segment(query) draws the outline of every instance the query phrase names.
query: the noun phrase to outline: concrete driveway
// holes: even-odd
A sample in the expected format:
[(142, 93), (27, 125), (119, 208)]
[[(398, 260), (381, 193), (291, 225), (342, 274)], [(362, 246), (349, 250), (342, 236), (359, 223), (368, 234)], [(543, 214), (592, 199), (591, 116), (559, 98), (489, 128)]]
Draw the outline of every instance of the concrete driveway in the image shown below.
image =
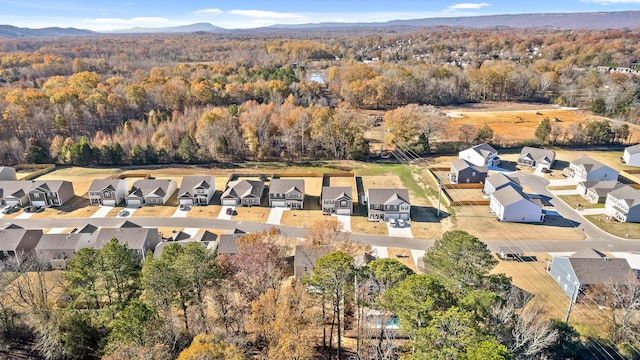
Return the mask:
[(333, 215), (331, 216), (335, 216), (338, 221), (342, 226), (342, 230), (345, 232), (352, 232), (351, 225), (351, 216), (347, 215)]
[(27, 213), (23, 211), (22, 213), (15, 217), (15, 219), (29, 219), (35, 214), (33, 213)]
[(266, 222), (267, 224), (276, 225), (280, 225), (281, 219), (284, 212), (289, 210), (291, 210), (287, 208), (283, 208), (275, 207), (276, 208), (271, 208), (268, 218)]
[(89, 217), (92, 218), (105, 218), (108, 213), (113, 209), (113, 207), (103, 206), (99, 206), (98, 210), (93, 214)]
[(392, 226), (387, 222), (388, 234), (389, 236), (400, 237), (413, 238), (413, 235), (411, 231), (411, 227), (410, 223), (406, 222), (404, 227), (400, 227), (398, 226), (394, 227)]
[(378, 256), (376, 257), (380, 259), (385, 258), (389, 258), (388, 249), (387, 247), (377, 246), (371, 246), (373, 254), (373, 255)]
[[(233, 206), (222, 206), (222, 207), (217, 217), (217, 219), (222, 220), (231, 220), (233, 212), (235, 211), (235, 207)], [(227, 209), (231, 209), (231, 215), (228, 215), (227, 213)]]
[(191, 206), (189, 206), (186, 210), (182, 210), (178, 207), (171, 217), (184, 218), (186, 218), (188, 214), (191, 209)]

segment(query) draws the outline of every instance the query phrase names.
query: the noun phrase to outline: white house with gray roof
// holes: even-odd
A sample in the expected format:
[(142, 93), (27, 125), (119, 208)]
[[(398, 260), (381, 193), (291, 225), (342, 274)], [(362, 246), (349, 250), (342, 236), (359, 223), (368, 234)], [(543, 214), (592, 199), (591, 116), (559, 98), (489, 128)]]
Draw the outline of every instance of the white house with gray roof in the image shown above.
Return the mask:
[(88, 191), (89, 200), (91, 205), (117, 206), (119, 204), (126, 198), (128, 191), (126, 179), (95, 179), (92, 183)]
[(264, 181), (250, 180), (234, 180), (228, 182), (226, 190), (221, 194), (221, 204), (224, 206), (234, 206), (238, 205), (249, 206), (260, 206), (265, 184)]
[(14, 168), (10, 167), (2, 166), (0, 166), (0, 180), (17, 180), (16, 172)]
[(499, 221), (511, 222), (534, 223), (539, 223), (544, 221), (544, 214), (541, 202), (537, 199), (532, 199), (519, 188), (511, 185), (502, 188), (492, 193), (490, 201), (490, 208), (496, 216)]
[(167, 179), (143, 179), (135, 181), (126, 199), (126, 203), (128, 207), (138, 207), (148, 205), (165, 205), (177, 189), (177, 185), (176, 181)]
[(196, 176), (184, 176), (179, 189), (178, 198), (177, 196), (179, 204), (192, 205), (208, 205), (212, 198), (215, 192), (215, 180), (213, 176), (194, 175)]
[(34, 181), (28, 194), (31, 205), (44, 207), (59, 206), (63, 204), (74, 196), (73, 184), (69, 181), (59, 180), (45, 180), (41, 181)]
[(621, 222), (633, 222), (635, 223), (640, 222), (640, 191), (637, 190), (627, 185), (626, 185), (608, 193), (605, 203), (605, 213), (610, 216)]
[(626, 148), (625, 149), (623, 154), (622, 161), (626, 164), (630, 166), (636, 166), (636, 167), (640, 166), (640, 144), (630, 146)]
[(484, 194), (490, 195), (496, 191), (506, 186), (512, 186), (518, 188), (516, 189), (522, 190), (521, 186), (516, 179), (514, 179), (503, 173), (498, 172), (486, 178), (483, 190)]
[(618, 173), (619, 172), (606, 165), (587, 156), (583, 156), (570, 162), (570, 166), (563, 170), (563, 175), (577, 181), (595, 181), (618, 180)]
[(461, 151), (459, 153), (459, 159), (463, 159), (477, 166), (488, 166), (486, 167), (496, 166), (500, 164), (500, 159), (498, 156), (498, 152), (491, 146), (485, 143), (483, 143)]
[(352, 187), (337, 187), (325, 186), (322, 188), (321, 201), (323, 214), (328, 215), (332, 214), (341, 215), (352, 215), (353, 206)]
[(616, 180), (610, 180), (608, 181), (589, 181), (579, 182), (576, 187), (577, 192), (585, 198), (590, 204), (604, 203), (606, 199), (609, 192), (619, 189), (625, 185)]
[(367, 189), (367, 198), (368, 220), (371, 221), (386, 221), (391, 218), (397, 219), (410, 220), (410, 203), (408, 189)]
[(534, 167), (538, 170), (546, 169), (550, 169), (553, 164), (555, 160), (556, 155), (554, 151), (538, 148), (532, 147), (523, 147), (517, 161), (518, 164), (527, 166)]
[(4, 180), (0, 182), (0, 205), (13, 205), (24, 206), (29, 203), (29, 198), (28, 194), (34, 182), (27, 180)]

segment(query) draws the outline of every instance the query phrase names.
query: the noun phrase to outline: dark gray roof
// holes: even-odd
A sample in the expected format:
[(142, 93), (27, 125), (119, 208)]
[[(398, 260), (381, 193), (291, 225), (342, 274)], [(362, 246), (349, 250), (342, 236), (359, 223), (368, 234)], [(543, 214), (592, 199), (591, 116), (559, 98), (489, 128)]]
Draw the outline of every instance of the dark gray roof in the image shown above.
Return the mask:
[(91, 235), (87, 233), (73, 233), (69, 234), (43, 234), (37, 246), (36, 245), (36, 250), (56, 250), (77, 249), (80, 242), (84, 240), (86, 242)]
[(115, 238), (122, 243), (126, 243), (129, 249), (142, 249), (147, 238), (151, 237), (159, 238), (158, 232), (157, 228), (142, 228), (139, 227), (135, 228), (102, 228), (93, 234), (91, 241), (95, 249), (102, 249), (111, 239)]
[(497, 152), (493, 147), (486, 143), (482, 143), (484, 144), (479, 144), (472, 147), (470, 149), (476, 152), (485, 158), (489, 157), (492, 154)]
[(189, 196), (194, 196), (194, 188), (199, 188), (201, 187), (207, 189), (211, 188), (215, 188), (214, 176), (198, 175), (194, 176), (184, 176), (180, 185), (178, 197)]
[(463, 159), (458, 159), (454, 161), (453, 161), (451, 165), (451, 169), (454, 170), (461, 171), (465, 169), (470, 168), (479, 173), (487, 173), (489, 169), (485, 166), (477, 166)]
[(122, 183), (126, 184), (126, 180), (122, 179), (95, 179), (91, 184), (88, 191), (91, 192), (98, 192), (107, 189), (114, 191), (117, 189), (118, 185)]
[(169, 237), (169, 241), (180, 241), (184, 240), (191, 239), (191, 235), (182, 231), (177, 231), (179, 232), (171, 233), (173, 234)]
[(630, 208), (639, 204), (640, 204), (640, 191), (637, 190), (627, 185), (623, 186), (608, 193), (610, 196), (616, 199), (624, 201)]
[(584, 285), (601, 284), (622, 284), (626, 283), (635, 276), (626, 259), (602, 257), (604, 258), (583, 258), (569, 257), (568, 259), (578, 279), (579, 283)]
[(137, 180), (133, 185), (129, 194), (140, 197), (146, 197), (151, 195), (155, 195), (161, 197), (166, 196), (168, 191), (171, 184), (176, 182), (174, 180), (166, 179), (144, 179), (140, 180)]
[(99, 228), (91, 224), (86, 224), (86, 225), (75, 231), (73, 232), (78, 233), (86, 233), (91, 234), (98, 230)]
[[(492, 196), (496, 198), (497, 201), (505, 207), (511, 204), (518, 202), (522, 200), (526, 200), (534, 203), (529, 196), (520, 190), (521, 189), (512, 185), (514, 184), (510, 184), (494, 192)], [(535, 205), (541, 206), (537, 204)]]
[(521, 151), (519, 158), (527, 158), (536, 161), (536, 162), (544, 160), (548, 161), (549, 163), (553, 163), (555, 159), (555, 152), (551, 150), (548, 150), (534, 147), (530, 147), (526, 146)]
[(571, 161), (572, 164), (577, 165), (577, 166), (582, 168), (588, 172), (590, 172), (603, 167), (609, 167), (602, 163), (587, 156), (583, 156)]
[(218, 237), (216, 234), (211, 232), (207, 230), (203, 231), (201, 231), (196, 234), (193, 238), (195, 241), (206, 242), (216, 241)]
[(304, 183), (304, 179), (282, 179), (278, 178), (270, 180), (269, 189), (269, 193), (278, 194), (283, 194), (287, 193), (291, 191), (297, 191), (303, 194), (305, 193)]
[(34, 181), (30, 190), (30, 191), (53, 192), (57, 192), (63, 185), (67, 184), (71, 184), (71, 182), (63, 180), (41, 180), (39, 181)]
[(231, 181), (227, 184), (227, 188), (221, 196), (221, 198), (243, 198), (251, 195), (260, 198), (262, 195), (264, 188), (264, 182), (255, 180), (234, 180), (236, 181)]
[(619, 189), (625, 185), (616, 180), (608, 180), (606, 181), (586, 181), (580, 183), (588, 190), (593, 191), (599, 196), (604, 196), (613, 190)]
[(128, 220), (126, 220), (117, 227), (122, 228), (141, 228), (141, 226), (130, 221)]
[(322, 199), (337, 199), (345, 196), (350, 199), (353, 199), (352, 194), (352, 187), (338, 187), (324, 186), (322, 189), (322, 193), (321, 195)]
[(401, 200), (405, 202), (410, 203), (409, 198), (409, 193), (407, 189), (368, 189), (368, 202), (371, 204), (388, 204)]
[(231, 255), (239, 253), (239, 249), (238, 247), (237, 240), (238, 236), (234, 234), (221, 234), (219, 238), (219, 244), (217, 250), (218, 254), (224, 254)]
[(0, 183), (0, 198), (4, 198), (4, 199), (12, 197), (15, 198), (21, 198), (25, 196), (29, 192), (33, 185), (33, 182), (28, 180), (2, 180)]
[(503, 186), (508, 184), (512, 184), (516, 187), (521, 188), (521, 187), (517, 179), (512, 178), (504, 174), (505, 173), (498, 172), (486, 178), (485, 182), (488, 183), (497, 189)]
[(36, 239), (40, 239), (42, 235), (42, 230), (38, 230), (16, 229), (13, 228), (9, 229), (0, 229), (0, 251), (15, 251), (23, 241), (27, 241)]

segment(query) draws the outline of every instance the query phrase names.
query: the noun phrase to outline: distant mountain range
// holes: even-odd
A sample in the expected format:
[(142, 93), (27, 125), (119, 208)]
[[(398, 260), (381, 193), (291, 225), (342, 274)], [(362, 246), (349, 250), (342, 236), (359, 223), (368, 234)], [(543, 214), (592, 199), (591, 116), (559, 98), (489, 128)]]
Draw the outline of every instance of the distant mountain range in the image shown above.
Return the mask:
[[(414, 28), (444, 26), (470, 28), (494, 28), (498, 27), (521, 28), (591, 29), (607, 29), (640, 28), (640, 11), (623, 11), (619, 12), (554, 13), (495, 15), (464, 17), (447, 17), (406, 20), (395, 20), (387, 22), (363, 23), (326, 23), (286, 25), (275, 25), (263, 28), (236, 30), (230, 30), (215, 26), (209, 23), (199, 23), (181, 26), (160, 28), (145, 28), (139, 27), (113, 31), (109, 33), (118, 34), (169, 33), (173, 34), (202, 32), (207, 33), (250, 33), (266, 31), (272, 33), (280, 31), (286, 32), (306, 30), (306, 32), (323, 29), (337, 31), (358, 28), (365, 29), (373, 27), (382, 28)], [(8, 25), (0, 25), (0, 38), (51, 37), (78, 36), (92, 36), (104, 34), (82, 29), (56, 27), (39, 29), (20, 28)]]

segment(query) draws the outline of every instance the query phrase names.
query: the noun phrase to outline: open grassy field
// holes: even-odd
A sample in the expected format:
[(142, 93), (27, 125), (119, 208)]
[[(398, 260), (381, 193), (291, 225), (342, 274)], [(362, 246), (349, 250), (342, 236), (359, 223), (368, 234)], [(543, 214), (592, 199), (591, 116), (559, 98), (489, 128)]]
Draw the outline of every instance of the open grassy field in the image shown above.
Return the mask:
[(385, 223), (377, 222), (370, 222), (366, 216), (351, 216), (351, 223), (352, 231), (356, 233), (362, 233), (376, 235), (388, 235), (387, 225)]
[(232, 220), (244, 221), (261, 222), (266, 222), (269, 216), (270, 208), (266, 207), (260, 207), (256, 206), (252, 207), (245, 207), (239, 206), (235, 208), (237, 214), (232, 216)]
[(320, 209), (310, 210), (307, 209), (303, 210), (296, 210), (284, 211), (281, 220), (281, 225), (296, 226), (303, 226), (307, 227), (321, 220), (325, 217)]
[(330, 186), (335, 187), (351, 187), (355, 193), (356, 186), (354, 177), (330, 177)]
[(41, 176), (36, 179), (39, 180), (65, 180), (73, 182), (74, 192), (77, 196), (86, 196), (88, 190), (93, 180), (100, 179), (105, 179), (117, 174), (120, 171), (116, 168), (94, 168), (72, 167), (62, 167)]
[(636, 223), (624, 223), (613, 220), (608, 220), (605, 215), (588, 215), (584, 217), (592, 223), (603, 230), (613, 235), (623, 238), (636, 239), (640, 239), (640, 225)]
[(579, 204), (581, 209), (605, 208), (603, 203), (592, 204), (585, 199), (585, 198), (580, 195), (559, 195), (558, 197), (570, 206), (575, 209)]
[(217, 205), (209, 205), (207, 206), (192, 206), (191, 210), (187, 213), (187, 217), (192, 218), (217, 218), (222, 206)]

